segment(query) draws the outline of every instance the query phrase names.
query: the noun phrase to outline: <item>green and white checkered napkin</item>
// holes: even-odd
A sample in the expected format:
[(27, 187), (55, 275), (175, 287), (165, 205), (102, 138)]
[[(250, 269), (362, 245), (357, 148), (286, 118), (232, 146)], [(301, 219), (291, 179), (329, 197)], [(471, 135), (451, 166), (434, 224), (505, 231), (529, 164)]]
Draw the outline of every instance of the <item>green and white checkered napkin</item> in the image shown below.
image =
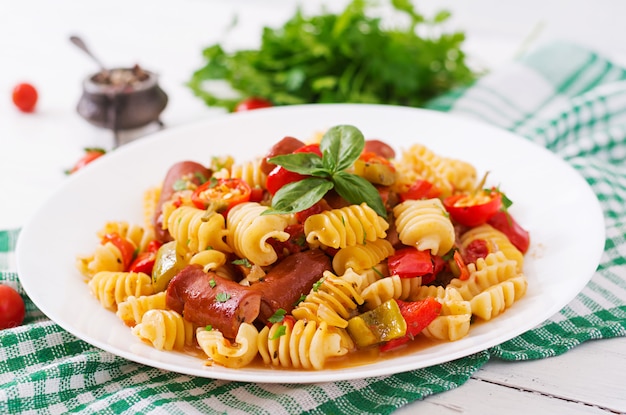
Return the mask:
[(433, 101), (431, 108), (472, 116), (519, 134), (550, 149), (565, 159), (584, 176), (599, 198), (606, 219), (607, 241), (598, 270), (583, 291), (560, 312), (536, 328), (493, 348), (449, 363), (390, 376), (310, 385), (240, 383), (187, 376), (140, 365), (99, 350), (69, 334), (44, 316), (28, 299), (20, 285), (12, 258), (18, 231), (0, 232), (0, 282), (16, 287), (26, 300), (27, 316), (22, 327), (0, 331), (0, 413), (158, 413), (309, 414), (386, 414), (410, 402), (460, 386), (490, 358), (513, 360), (537, 359), (561, 354), (587, 340), (626, 336), (626, 163), (626, 71), (594, 52), (566, 43), (545, 45), (531, 54), (484, 77), (472, 87)]

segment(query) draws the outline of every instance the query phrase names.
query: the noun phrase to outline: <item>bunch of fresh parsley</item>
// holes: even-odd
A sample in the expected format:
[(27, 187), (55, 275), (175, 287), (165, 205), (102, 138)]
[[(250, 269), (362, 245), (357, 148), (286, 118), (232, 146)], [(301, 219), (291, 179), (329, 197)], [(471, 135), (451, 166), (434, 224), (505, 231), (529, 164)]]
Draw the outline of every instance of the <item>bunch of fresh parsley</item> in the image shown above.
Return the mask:
[[(373, 5), (367, 0), (352, 0), (340, 14), (328, 13), (306, 17), (299, 8), (293, 17), (280, 28), (264, 27), (259, 50), (244, 50), (228, 53), (219, 43), (208, 47), (202, 52), (207, 64), (194, 72), (188, 84), (194, 93), (210, 106), (219, 106), (231, 110), (244, 98), (259, 97), (270, 101), (275, 105), (285, 105), (311, 103), (376, 103), (419, 107), (429, 100), (455, 87), (470, 84), (478, 75), (468, 67), (462, 47), (465, 37), (463, 32), (444, 33), (442, 23), (450, 17), (450, 12), (442, 11), (429, 20), (416, 11), (410, 0), (391, 0), (392, 8), (409, 22), (402, 27), (386, 27), (381, 18), (367, 15)], [(206, 81), (226, 81), (241, 96), (233, 98), (224, 98), (206, 88)]]

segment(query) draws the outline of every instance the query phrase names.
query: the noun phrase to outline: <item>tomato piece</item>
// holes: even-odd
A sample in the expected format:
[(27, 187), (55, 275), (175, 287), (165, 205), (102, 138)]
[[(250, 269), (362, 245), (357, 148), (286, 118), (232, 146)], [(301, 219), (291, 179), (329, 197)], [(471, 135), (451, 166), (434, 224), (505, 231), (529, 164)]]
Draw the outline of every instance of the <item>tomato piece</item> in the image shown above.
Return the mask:
[(430, 251), (421, 251), (412, 247), (408, 247), (397, 250), (393, 255), (388, 258), (388, 267), (390, 275), (397, 275), (401, 278), (409, 278), (433, 274), (434, 267)]
[(0, 330), (17, 327), (21, 325), (25, 316), (25, 303), (21, 296), (16, 290), (9, 286), (0, 284)]
[(440, 315), (442, 304), (433, 297), (429, 297), (418, 301), (405, 301), (397, 299), (395, 300), (398, 304), (401, 313), (406, 322), (407, 326), (406, 334), (402, 337), (390, 341), (380, 346), (380, 351), (385, 352), (396, 348), (412, 339), (431, 323), (434, 319)]
[(260, 187), (253, 187), (255, 188), (251, 188), (250, 200), (248, 201), (255, 202), (260, 202), (263, 200), (264, 196), (264, 189)]
[(148, 245), (145, 252), (138, 254), (134, 261), (130, 264), (128, 271), (133, 272), (142, 272), (146, 274), (151, 275), (155, 262), (156, 258), (156, 254), (159, 248), (163, 244), (159, 241), (153, 240)]
[(523, 253), (527, 253), (530, 243), (530, 236), (528, 231), (521, 227), (509, 213), (505, 211), (499, 211), (488, 220), (488, 224), (489, 224), (496, 229), (505, 234), (512, 244)]
[(248, 183), (243, 180), (237, 178), (223, 179), (218, 179), (212, 178), (197, 188), (192, 194), (191, 199), (194, 205), (200, 209), (206, 209), (212, 206), (219, 212), (226, 213), (235, 205), (249, 201), (251, 196), (252, 190)]
[(136, 251), (134, 244), (116, 233), (111, 233), (105, 235), (102, 239), (101, 243), (105, 244), (110, 241), (114, 246), (118, 248), (122, 257), (123, 269), (126, 271), (134, 259)]
[(374, 184), (378, 184), (388, 186), (394, 183), (396, 178), (396, 170), (392, 163), (387, 159), (373, 152), (363, 152), (355, 162), (353, 166), (354, 174), (364, 178)]
[(317, 202), (311, 207), (301, 211), (295, 213), (295, 216), (299, 223), (304, 223), (308, 217), (328, 210), (332, 210), (332, 208), (325, 199), (321, 199), (321, 200)]
[(71, 169), (66, 172), (67, 174), (71, 174), (81, 169), (96, 159), (106, 154), (106, 150), (99, 148), (84, 148), (85, 153), (76, 163)]
[[(271, 195), (273, 195), (282, 187), (290, 183), (300, 181), (309, 176), (290, 171), (281, 166), (276, 166), (268, 175), (266, 181), (266, 188)], [(299, 148), (292, 152), (292, 154), (299, 153), (314, 153), (321, 157), (322, 153), (319, 147), (319, 144), (310, 144)]]
[(263, 98), (255, 97), (250, 97), (239, 102), (235, 108), (234, 112), (240, 112), (252, 110), (256, 109), (272, 107), (273, 103), (270, 101)]
[(455, 277), (461, 280), (467, 280), (469, 277), (469, 271), (461, 254), (457, 249), (454, 252), (453, 258), (451, 261), (451, 268), (453, 269), (453, 273)]
[(461, 194), (449, 196), (443, 200), (444, 206), (454, 221), (462, 225), (470, 227), (475, 227), (485, 223), (502, 208), (502, 194), (494, 188), (489, 190), (482, 190), (472, 194)]
[(437, 188), (430, 182), (426, 180), (419, 179), (412, 184), (408, 189), (408, 190), (400, 194), (399, 195), (401, 201), (403, 202), (407, 200), (416, 200), (436, 198), (440, 195), (441, 191)]
[(36, 104), (38, 100), (38, 93), (35, 87), (28, 83), (20, 83), (14, 87), (12, 94), (12, 100), (15, 105), (20, 111), (28, 113), (34, 111)]

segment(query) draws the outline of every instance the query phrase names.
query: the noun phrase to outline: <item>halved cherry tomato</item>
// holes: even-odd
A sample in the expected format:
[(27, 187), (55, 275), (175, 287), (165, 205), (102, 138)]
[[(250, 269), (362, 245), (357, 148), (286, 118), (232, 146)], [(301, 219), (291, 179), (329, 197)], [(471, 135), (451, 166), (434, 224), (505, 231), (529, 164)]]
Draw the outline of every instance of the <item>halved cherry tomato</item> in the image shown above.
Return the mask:
[(162, 244), (160, 241), (154, 240), (147, 245), (146, 251), (139, 253), (135, 259), (129, 267), (128, 271), (133, 272), (142, 272), (148, 275), (151, 275), (155, 262), (156, 258), (156, 254), (159, 248)]
[(530, 237), (529, 232), (522, 228), (508, 212), (504, 211), (499, 211), (488, 220), (488, 224), (505, 234), (513, 245), (523, 253), (526, 253), (530, 244)]
[(256, 97), (251, 97), (246, 99), (245, 99), (237, 104), (235, 108), (235, 112), (240, 112), (252, 110), (262, 108), (266, 108), (274, 106), (270, 101), (262, 98)]
[(421, 251), (411, 247), (401, 248), (388, 258), (388, 267), (390, 275), (397, 275), (401, 278), (410, 278), (432, 274), (434, 270), (434, 267), (430, 251)]
[(212, 178), (197, 188), (192, 194), (191, 199), (195, 206), (201, 209), (206, 209), (210, 206), (214, 207), (216, 211), (226, 213), (235, 205), (246, 202), (250, 200), (252, 190), (248, 183), (243, 180), (237, 178), (223, 179), (218, 179)]
[(84, 148), (85, 153), (76, 163), (70, 170), (66, 171), (67, 174), (71, 174), (81, 169), (94, 160), (106, 154), (105, 150), (101, 148)]
[(408, 200), (412, 200), (429, 199), (438, 197), (441, 193), (439, 189), (435, 187), (432, 183), (426, 180), (418, 179), (408, 189), (408, 190), (398, 195), (402, 202)]
[(0, 284), (0, 330), (17, 327), (21, 325), (25, 316), (25, 303), (21, 296), (16, 290), (9, 286)]
[[(268, 175), (266, 181), (266, 188), (271, 195), (273, 195), (281, 188), (287, 184), (302, 180), (308, 176), (290, 171), (281, 166), (276, 166)], [(291, 153), (293, 154), (298, 153), (313, 153), (322, 156), (322, 154), (318, 144), (310, 144), (299, 148)]]
[(110, 242), (117, 247), (121, 254), (122, 260), (123, 269), (126, 271), (134, 259), (136, 251), (134, 244), (122, 237), (116, 233), (105, 234), (101, 242), (103, 244)]
[(497, 189), (493, 188), (489, 190), (481, 190), (471, 194), (460, 194), (449, 196), (443, 200), (443, 204), (449, 214), (454, 221), (464, 226), (473, 227), (481, 225), (485, 223), (502, 208), (502, 195)]
[(401, 313), (407, 324), (407, 330), (405, 336), (390, 341), (380, 346), (380, 351), (385, 352), (396, 348), (412, 339), (431, 323), (435, 318), (439, 316), (442, 306), (442, 304), (433, 297), (429, 297), (418, 301), (405, 301), (396, 299)]
[(20, 111), (25, 112), (33, 112), (35, 108), (36, 104), (38, 100), (38, 93), (35, 87), (28, 83), (20, 83), (14, 87), (12, 94), (12, 100), (15, 105)]

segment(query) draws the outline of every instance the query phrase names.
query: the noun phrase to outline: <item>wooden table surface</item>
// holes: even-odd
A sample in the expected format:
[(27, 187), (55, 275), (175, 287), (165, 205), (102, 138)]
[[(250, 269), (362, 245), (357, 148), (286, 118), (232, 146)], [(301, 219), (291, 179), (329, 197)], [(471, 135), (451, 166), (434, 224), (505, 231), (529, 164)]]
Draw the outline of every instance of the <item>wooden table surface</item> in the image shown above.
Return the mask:
[[(278, 25), (292, 15), (296, 2), (292, 0), (184, 1), (112, 0), (104, 7), (95, 2), (24, 0), (0, 3), (0, 96), (0, 161), (0, 194), (9, 194), (21, 203), (3, 204), (0, 219), (0, 230), (22, 226), (34, 211), (64, 180), (63, 170), (77, 161), (85, 147), (112, 147), (112, 134), (86, 124), (75, 112), (83, 78), (98, 68), (67, 40), (71, 34), (81, 34), (100, 59), (111, 66), (137, 63), (160, 74), (160, 83), (171, 99), (162, 119), (169, 128), (220, 114), (220, 110), (208, 109), (183, 84), (200, 65), (202, 48), (220, 39), (233, 47), (253, 46), (258, 43), (260, 29), (266, 25)], [(560, 356), (536, 361), (518, 362), (490, 361), (465, 384), (454, 390), (433, 396), (400, 409), (397, 414), (427, 413), (432, 414), (597, 414), (626, 413), (626, 337), (588, 342)], [(619, 61), (626, 62), (626, 28), (612, 16), (626, 16), (626, 2), (607, 0), (544, 1), (534, 0), (500, 2), (493, 0), (444, 1), (427, 0), (415, 2), (425, 14), (444, 7), (452, 11), (451, 29), (465, 30), (467, 34), (466, 48), (474, 62), (494, 70), (525, 50), (552, 38), (564, 38), (592, 46)], [(14, 84), (27, 80), (38, 86), (41, 95), (37, 113), (25, 115), (13, 109), (9, 96)], [(235, 12), (239, 15), (239, 25), (225, 37), (224, 33)], [(326, 2), (331, 10), (339, 10), (347, 1)], [(308, 1), (305, 10), (319, 10), (320, 1)]]

